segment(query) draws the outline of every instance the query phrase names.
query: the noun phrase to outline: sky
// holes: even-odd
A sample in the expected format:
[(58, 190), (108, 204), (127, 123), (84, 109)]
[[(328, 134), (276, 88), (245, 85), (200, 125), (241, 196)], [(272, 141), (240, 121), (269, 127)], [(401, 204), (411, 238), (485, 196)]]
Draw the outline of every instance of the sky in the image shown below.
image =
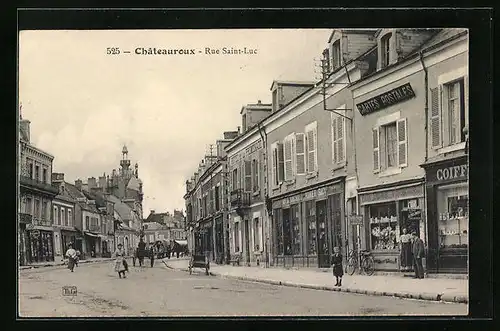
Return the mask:
[[(240, 30), (191, 30), (21, 31), (19, 38), (19, 100), (22, 105), (22, 118), (31, 121), (31, 143), (54, 156), (53, 172), (64, 173), (67, 182), (110, 174), (113, 169), (119, 169), (122, 147), (126, 144), (132, 165), (137, 162), (144, 193), (143, 210), (146, 218), (151, 209), (160, 212), (184, 209), (185, 182), (196, 170), (200, 161), (217, 139), (221, 139), (224, 131), (236, 130), (241, 124), (240, 110), (243, 105), (256, 102), (271, 103), (270, 87), (273, 80), (318, 81), (317, 67), (322, 51), (326, 46), (331, 30), (290, 29)], [(195, 55), (135, 55), (136, 48), (155, 48), (160, 49), (195, 49)], [(217, 49), (222, 53), (222, 47), (237, 49), (257, 49), (257, 54), (226, 55), (222, 54), (205, 54), (206, 48)], [(107, 48), (119, 48), (120, 54), (107, 54)]]

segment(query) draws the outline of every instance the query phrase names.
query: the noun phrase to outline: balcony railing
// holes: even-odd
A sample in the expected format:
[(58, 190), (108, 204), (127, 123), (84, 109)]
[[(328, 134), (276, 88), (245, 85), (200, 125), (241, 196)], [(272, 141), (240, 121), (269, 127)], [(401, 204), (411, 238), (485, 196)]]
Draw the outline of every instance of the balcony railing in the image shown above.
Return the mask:
[(92, 232), (100, 233), (101, 231), (101, 230), (100, 226), (96, 225), (90, 225), (88, 230)]
[(245, 192), (241, 189), (236, 189), (238, 190), (233, 190), (230, 195), (231, 208), (232, 207), (237, 207), (237, 208), (250, 206), (250, 194), (249, 192)]
[(55, 187), (48, 183), (42, 182), (42, 181), (25, 176), (20, 176), (20, 182), (21, 186), (24, 186), (29, 188), (34, 189), (40, 190), (53, 195), (57, 195), (59, 192), (58, 188)]
[(52, 221), (49, 219), (33, 217), (33, 223), (34, 225), (43, 226), (52, 226)]

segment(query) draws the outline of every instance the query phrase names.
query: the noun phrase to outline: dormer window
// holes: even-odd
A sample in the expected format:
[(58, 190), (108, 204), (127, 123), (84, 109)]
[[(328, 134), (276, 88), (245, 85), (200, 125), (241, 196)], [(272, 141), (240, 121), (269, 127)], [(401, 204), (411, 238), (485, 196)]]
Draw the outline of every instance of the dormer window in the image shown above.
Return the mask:
[(243, 133), (247, 131), (247, 121), (246, 114), (243, 114), (242, 117), (242, 125)]
[(392, 34), (393, 33), (388, 33), (382, 37), (381, 40), (381, 64), (382, 68), (387, 67), (390, 63), (390, 45)]
[(332, 70), (334, 70), (340, 67), (341, 65), (341, 61), (340, 44), (340, 40), (336, 40), (332, 45)]
[(273, 109), (272, 111), (274, 112), (278, 110), (278, 91), (276, 88), (272, 93), (272, 105)]

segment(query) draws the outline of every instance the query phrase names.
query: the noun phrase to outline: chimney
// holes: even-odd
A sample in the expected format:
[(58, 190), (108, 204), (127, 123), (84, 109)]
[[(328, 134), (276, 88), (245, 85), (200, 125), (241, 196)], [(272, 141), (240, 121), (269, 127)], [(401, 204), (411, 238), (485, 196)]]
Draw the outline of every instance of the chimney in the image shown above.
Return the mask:
[(82, 182), (79, 178), (78, 180), (75, 180), (75, 186), (80, 192), (82, 189)]
[(240, 131), (241, 127), (239, 125), (237, 128), (238, 135), (240, 135)]
[(99, 177), (98, 187), (105, 188), (106, 188), (106, 176), (104, 172), (103, 176)]
[(30, 121), (25, 119), (21, 119), (20, 122), (20, 137), (24, 140), (26, 140), (29, 144), (30, 142)]
[(96, 187), (97, 187), (97, 185), (96, 178), (94, 177), (89, 177), (87, 182), (88, 188), (89, 191)]
[(153, 209), (151, 209), (150, 212), (150, 214), (155, 214), (155, 210)]
[(260, 101), (259, 99), (257, 104), (260, 105), (261, 103), (261, 99)]

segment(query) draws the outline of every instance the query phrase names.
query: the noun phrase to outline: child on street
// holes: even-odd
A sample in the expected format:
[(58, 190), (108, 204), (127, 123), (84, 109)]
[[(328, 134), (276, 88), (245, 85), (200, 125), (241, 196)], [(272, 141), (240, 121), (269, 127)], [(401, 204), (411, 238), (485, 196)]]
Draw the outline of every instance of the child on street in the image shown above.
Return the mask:
[(335, 286), (339, 286), (339, 288), (342, 284), (343, 269), (342, 260), (342, 254), (341, 256), (340, 251), (339, 247), (334, 247), (334, 254), (332, 258), (333, 275), (336, 277), (336, 282)]

